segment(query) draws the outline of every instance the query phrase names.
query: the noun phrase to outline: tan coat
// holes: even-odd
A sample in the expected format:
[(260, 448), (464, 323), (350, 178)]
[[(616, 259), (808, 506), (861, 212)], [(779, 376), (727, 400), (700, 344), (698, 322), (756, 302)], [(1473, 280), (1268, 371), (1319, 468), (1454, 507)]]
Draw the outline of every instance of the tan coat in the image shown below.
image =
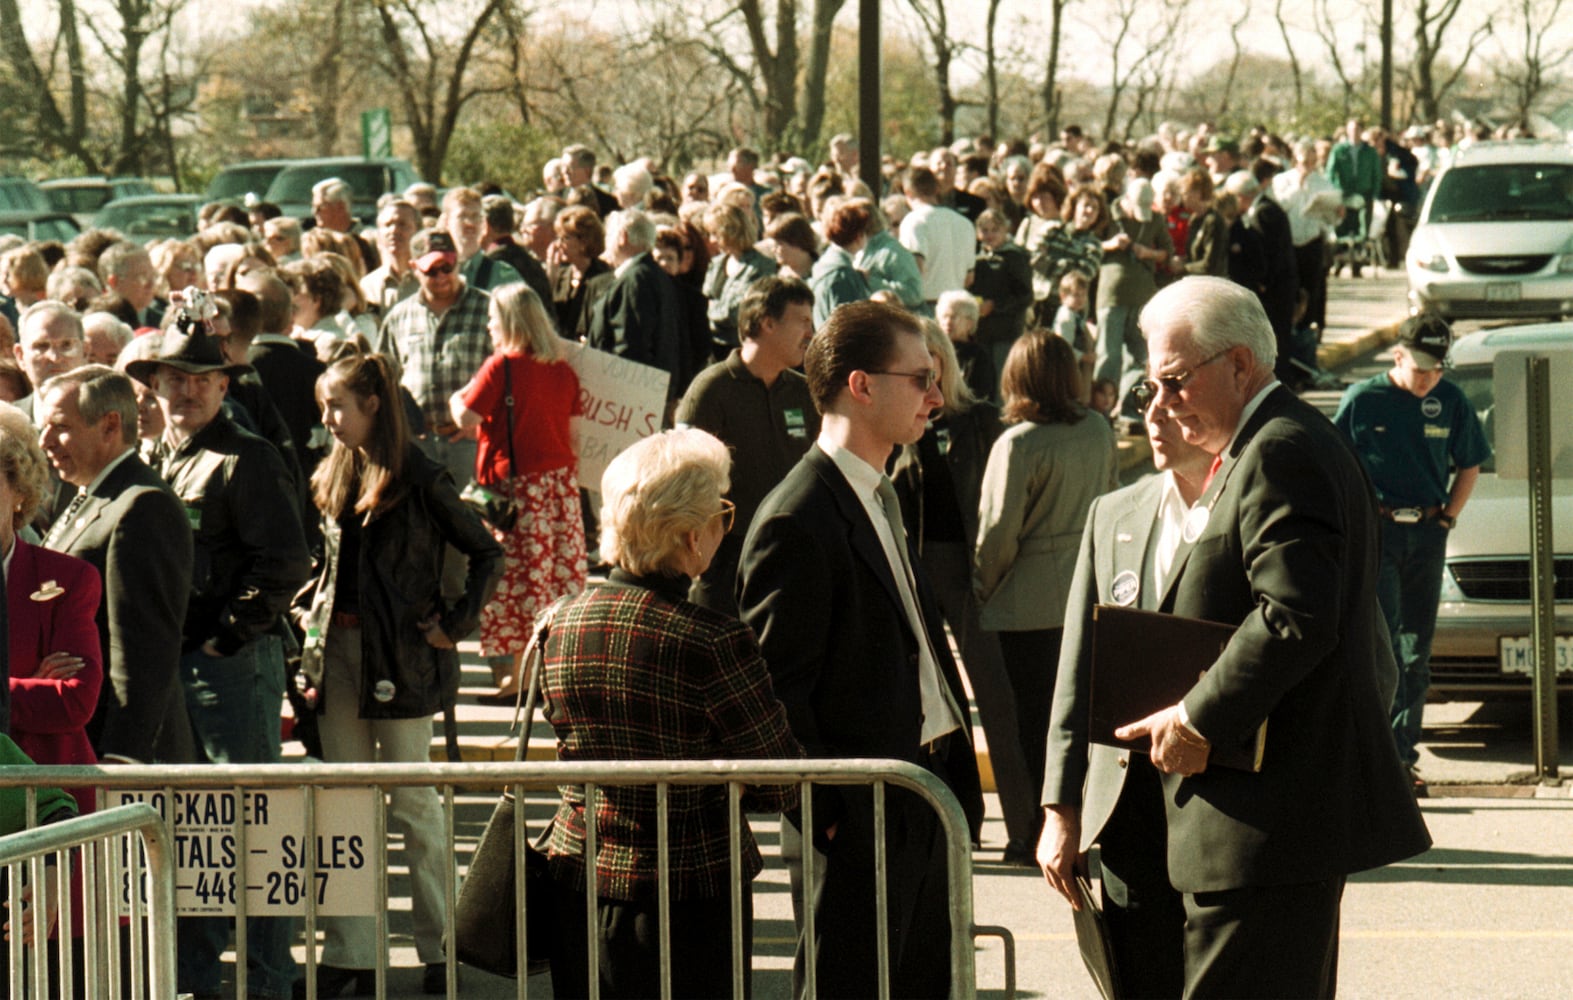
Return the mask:
[(994, 631), (1026, 631), (1061, 627), (1086, 516), (1094, 498), (1118, 486), (1115, 436), (1107, 421), (1091, 411), (1076, 424), (1039, 424), (1026, 422), (1009, 427), (994, 444), (985, 470), (981, 494), (973, 589), (979, 601), (982, 627)]

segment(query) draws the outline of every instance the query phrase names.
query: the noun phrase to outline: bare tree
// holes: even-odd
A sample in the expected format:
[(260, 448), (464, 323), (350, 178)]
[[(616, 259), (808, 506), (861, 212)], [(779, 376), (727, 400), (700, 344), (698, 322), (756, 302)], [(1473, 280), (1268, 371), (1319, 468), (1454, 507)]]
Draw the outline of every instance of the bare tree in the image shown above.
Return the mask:
[(1065, 10), (1073, 0), (1048, 0), (1050, 19), (1050, 32), (1047, 61), (1041, 95), (1044, 113), (1046, 139), (1050, 141), (1058, 134), (1061, 103), (1058, 79), (1061, 43)]
[(479, 95), (508, 92), (507, 81), (481, 84), (472, 62), (480, 40), (506, 0), (487, 0), (469, 6), (469, 14), (461, 3), (432, 0), (372, 0), (381, 30), (380, 64), (393, 83), (404, 106), (406, 122), (411, 132), (417, 164), (423, 175), (434, 183), (440, 182), (448, 146), (464, 106)]
[(1232, 46), (1232, 57), (1229, 63), (1216, 115), (1221, 120), (1229, 110), (1234, 88), (1244, 53), (1240, 33), (1251, 14), (1251, 5), (1248, 0), (1240, 9), (1239, 16), (1229, 24), (1229, 33)]
[(933, 51), (933, 72), (938, 92), (942, 144), (949, 145), (955, 140), (955, 119), (958, 102), (951, 84), (950, 71), (961, 44), (952, 34), (945, 0), (908, 0), (908, 4), (916, 15)]
[[(1492, 63), (1493, 76), (1510, 92), (1517, 119), (1522, 122), (1527, 120), (1537, 102), (1558, 83), (1558, 71), (1573, 55), (1573, 46), (1548, 41), (1547, 26), (1559, 23), (1565, 0), (1515, 0), (1509, 9), (1499, 58)], [(1505, 38), (1517, 39), (1517, 45), (1511, 47)]]
[[(1343, 96), (1343, 114), (1347, 116), (1354, 112), (1359, 81), (1353, 77), (1345, 61), (1346, 48), (1348, 44), (1339, 32), (1340, 20), (1330, 8), (1330, 0), (1315, 0), (1312, 9), (1314, 30), (1323, 43), (1329, 65), (1338, 81)], [(1367, 23), (1362, 20), (1360, 26), (1363, 35)], [(1362, 95), (1362, 103), (1367, 103), (1365, 95)], [(1363, 49), (1363, 41), (1358, 45)]]
[[(799, 63), (799, 46), (797, 32), (798, 0), (776, 0), (773, 24), (767, 24), (763, 0), (739, 0), (735, 9), (743, 17), (750, 42), (757, 76), (763, 87), (762, 106), (764, 117), (764, 135), (778, 141), (794, 130), (797, 123), (797, 75)], [(770, 30), (773, 26), (774, 45), (770, 44)]]
[(1285, 0), (1275, 0), (1274, 16), (1293, 75), (1295, 100), (1294, 109), (1297, 118), (1300, 114), (1304, 98), (1303, 72), (1290, 34), (1288, 22), (1284, 13)]
[(6, 103), (14, 124), (0, 142), (0, 151), (9, 155), (45, 155), (57, 152), (77, 158), (87, 171), (99, 171), (99, 154), (94, 150), (88, 131), (88, 102), (85, 73), (74, 1), (64, 0), (60, 5), (61, 23), (56, 37), (65, 42), (69, 62), (70, 84), (68, 100), (63, 109), (52, 84), (53, 65), (41, 64), (24, 30), (22, 14), (17, 0), (0, 0), (0, 48), (4, 53), (10, 78)]
[(988, 0), (985, 34), (985, 91), (987, 131), (989, 136), (998, 139), (999, 133), (999, 75), (996, 39), (998, 12), (1001, 0)]
[(802, 83), (802, 120), (798, 135), (801, 151), (809, 151), (817, 146), (826, 110), (825, 90), (829, 64), (834, 22), (846, 0), (815, 0), (812, 17), (809, 52)]
[(1472, 29), (1466, 42), (1462, 58), (1458, 59), (1451, 72), (1438, 79), (1439, 56), (1446, 36), (1463, 6), (1463, 0), (1414, 0), (1414, 56), (1411, 69), (1415, 97), (1419, 113), (1426, 121), (1438, 118), (1441, 100), (1460, 78), (1480, 44), (1493, 34), (1493, 26), (1489, 15)]
[(1127, 123), (1133, 122), (1148, 109), (1153, 97), (1163, 88), (1169, 64), (1178, 46), (1189, 0), (1158, 0), (1154, 4), (1138, 0), (1114, 0), (1105, 7), (1107, 19), (1104, 25), (1094, 29), (1106, 46), (1106, 63), (1109, 72), (1107, 90), (1108, 95), (1102, 134), (1106, 138), (1114, 136), (1122, 102), (1128, 94), (1136, 100), (1136, 108), (1127, 115)]

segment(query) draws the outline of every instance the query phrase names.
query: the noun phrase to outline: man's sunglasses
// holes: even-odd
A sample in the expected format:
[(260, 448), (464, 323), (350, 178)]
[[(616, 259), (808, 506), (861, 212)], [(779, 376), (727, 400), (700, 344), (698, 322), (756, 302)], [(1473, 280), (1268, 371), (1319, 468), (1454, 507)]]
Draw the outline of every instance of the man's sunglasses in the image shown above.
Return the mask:
[(1193, 368), (1145, 380), (1137, 384), (1133, 390), (1138, 400), (1144, 407), (1157, 397), (1161, 390), (1173, 395), (1179, 395), (1196, 375), (1199, 369), (1226, 355), (1231, 348), (1227, 348), (1210, 356), (1197, 364)]

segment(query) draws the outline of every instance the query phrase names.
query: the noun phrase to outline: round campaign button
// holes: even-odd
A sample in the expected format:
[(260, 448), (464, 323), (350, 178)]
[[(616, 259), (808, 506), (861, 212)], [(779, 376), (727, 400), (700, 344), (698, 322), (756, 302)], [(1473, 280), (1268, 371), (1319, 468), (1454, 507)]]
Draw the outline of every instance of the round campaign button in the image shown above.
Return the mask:
[(374, 697), (377, 702), (382, 703), (388, 703), (394, 698), (396, 689), (394, 683), (388, 680), (379, 680), (374, 687)]
[(1207, 526), (1210, 516), (1210, 510), (1206, 507), (1197, 507), (1189, 511), (1184, 520), (1182, 531), (1183, 540), (1187, 543), (1194, 543), (1200, 536)]
[(1428, 419), (1435, 419), (1441, 415), (1443, 407), (1440, 399), (1433, 397), (1427, 397), (1421, 401), (1421, 411), (1424, 417)]
[(1127, 570), (1117, 575), (1111, 585), (1111, 598), (1118, 606), (1130, 606), (1136, 601), (1139, 591), (1139, 584), (1137, 576), (1133, 571)]

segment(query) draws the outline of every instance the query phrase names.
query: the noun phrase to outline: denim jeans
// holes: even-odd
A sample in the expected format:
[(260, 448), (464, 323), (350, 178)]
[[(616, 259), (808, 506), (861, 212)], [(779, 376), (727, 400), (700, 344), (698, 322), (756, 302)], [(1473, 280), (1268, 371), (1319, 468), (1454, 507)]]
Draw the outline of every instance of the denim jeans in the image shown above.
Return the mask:
[[(199, 649), (183, 655), (181, 669), (186, 705), (199, 745), (208, 763), (262, 764), (280, 761), (280, 715), (286, 676), (281, 639), (264, 634), (228, 657), (210, 657)], [(254, 917), (246, 919), (248, 996), (289, 998), (297, 969), (290, 951), (295, 929), (294, 917)], [(233, 919), (221, 917), (186, 917), (178, 920), (178, 985), (180, 992), (219, 993), (222, 977), (221, 956), (228, 943)]]
[(1398, 669), (1398, 683), (1390, 713), (1396, 746), (1401, 762), (1408, 767), (1417, 763), (1424, 705), (1430, 682), (1429, 660), (1439, 604), (1441, 580), (1445, 565), (1447, 530), (1433, 520), (1407, 525), (1384, 520), (1381, 525), (1381, 556), (1378, 580), (1378, 596), (1391, 636), (1393, 653)]

